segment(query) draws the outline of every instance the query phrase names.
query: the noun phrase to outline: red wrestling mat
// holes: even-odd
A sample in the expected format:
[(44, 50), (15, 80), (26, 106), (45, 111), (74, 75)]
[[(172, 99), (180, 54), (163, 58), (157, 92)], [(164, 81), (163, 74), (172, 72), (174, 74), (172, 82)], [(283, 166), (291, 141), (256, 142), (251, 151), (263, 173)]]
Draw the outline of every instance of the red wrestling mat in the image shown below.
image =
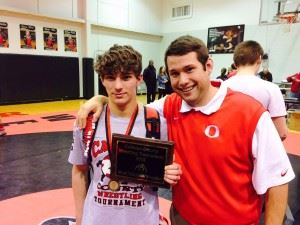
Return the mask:
[(299, 156), (300, 156), (300, 133), (293, 132), (289, 132), (288, 135), (287, 139), (283, 142), (286, 149), (288, 153), (293, 154)]
[[(0, 212), (1, 224), (6, 225), (14, 225), (18, 224), (27, 225), (36, 225), (40, 224), (44, 221), (54, 217), (74, 217), (74, 212), (75, 212), (72, 193), (72, 189), (58, 189), (60, 190), (45, 191), (21, 196), (5, 200), (0, 202)], [(66, 225), (70, 225), (67, 222)]]
[[(3, 115), (2, 121), (8, 136), (9, 135), (21, 134), (34, 133), (49, 132), (64, 131), (72, 131), (73, 125), (76, 117), (77, 111), (66, 111), (68, 112), (51, 113), (35, 115), (23, 115), (20, 113), (7, 113), (6, 112), (7, 116)], [(288, 153), (300, 156), (300, 133), (293, 132), (289, 132), (286, 140), (284, 141), (284, 145)]]
[(2, 122), (8, 135), (24, 134), (31, 133), (51, 132), (64, 131), (71, 131), (76, 117), (77, 111), (67, 111), (69, 112), (50, 113), (35, 115), (14, 115), (2, 118)]
[[(75, 210), (74, 206), (72, 190), (70, 187), (66, 189), (62, 189), (40, 192), (21, 196), (5, 200), (0, 202), (0, 216), (1, 224), (6, 225), (72, 225), (74, 221)], [(161, 198), (159, 199), (160, 211), (164, 217), (169, 218), (169, 210), (171, 202), (167, 200)]]

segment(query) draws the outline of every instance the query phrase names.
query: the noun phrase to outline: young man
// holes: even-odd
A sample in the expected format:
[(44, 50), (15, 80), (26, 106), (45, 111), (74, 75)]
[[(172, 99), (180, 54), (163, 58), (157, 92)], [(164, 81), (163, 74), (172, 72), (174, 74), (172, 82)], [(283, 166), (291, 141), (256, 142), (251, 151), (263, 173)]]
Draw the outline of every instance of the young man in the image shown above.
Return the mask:
[[(92, 181), (88, 184), (87, 180), (88, 166), (88, 160), (85, 154), (85, 145), (83, 141), (83, 136), (82, 131), (75, 126), (74, 133), (74, 141), (72, 150), (70, 151), (69, 162), (73, 164), (72, 175), (72, 185), (74, 194), (76, 210), (76, 225), (96, 225), (100, 224), (111, 225), (124, 225), (135, 224), (159, 225), (159, 213), (157, 192), (150, 186), (129, 182), (125, 180), (120, 181), (117, 191), (110, 184), (110, 157), (109, 152), (112, 146), (111, 139), (111, 133), (117, 133), (131, 135), (145, 138), (146, 132), (143, 106), (139, 105), (136, 98), (136, 89), (141, 80), (141, 55), (130, 46), (123, 46), (115, 45), (106, 52), (98, 57), (95, 67), (108, 94), (108, 103), (105, 107), (105, 111), (99, 119), (98, 125), (96, 129), (91, 150), (91, 165), (93, 172)], [(165, 181), (171, 184), (176, 184), (180, 177), (181, 172), (179, 164), (173, 164), (165, 167)], [(166, 129), (161, 126), (161, 135), (162, 139), (166, 139)]]
[[(173, 186), (173, 204), (170, 215), (172, 224), (201, 224), (205, 225), (218, 224), (230, 225), (251, 224), (258, 224), (261, 210), (261, 195), (266, 193), (266, 204), (265, 225), (281, 225), (286, 207), (288, 190), (288, 183), (295, 176), (284, 148), (270, 117), (261, 104), (252, 98), (244, 94), (230, 90), (224, 86), (217, 88), (210, 83), (210, 75), (213, 69), (213, 62), (204, 43), (197, 38), (190, 36), (182, 36), (173, 41), (166, 51), (165, 58), (166, 70), (170, 76), (172, 86), (175, 93), (152, 103), (151, 106), (159, 110), (166, 119), (168, 128), (168, 139), (175, 141), (175, 159), (182, 167), (183, 173), (179, 182)], [(80, 117), (84, 117), (87, 111), (99, 103), (96, 97), (81, 109)]]
[(286, 114), (286, 109), (282, 93), (281, 93), (280, 89), (276, 84), (263, 80), (256, 76), (262, 62), (263, 50), (259, 43), (255, 41), (250, 40), (241, 43), (236, 46), (234, 53), (234, 62), (237, 67), (237, 74), (224, 82), (223, 84), (232, 89), (243, 93), (253, 97), (261, 103), (265, 108), (269, 112), (273, 122), (282, 140), (284, 140), (287, 136), (288, 131), (285, 118)]

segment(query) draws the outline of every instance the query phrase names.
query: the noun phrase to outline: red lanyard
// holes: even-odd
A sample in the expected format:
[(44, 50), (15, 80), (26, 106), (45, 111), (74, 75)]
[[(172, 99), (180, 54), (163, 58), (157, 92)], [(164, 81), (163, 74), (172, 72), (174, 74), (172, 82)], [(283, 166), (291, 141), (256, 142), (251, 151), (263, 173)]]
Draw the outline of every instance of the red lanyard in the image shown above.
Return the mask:
[[(105, 120), (106, 134), (106, 138), (109, 152), (110, 150), (111, 152), (112, 140), (112, 136), (110, 122), (110, 110), (108, 104), (106, 108)], [(131, 117), (125, 133), (125, 135), (130, 135), (134, 125), (138, 112), (138, 106), (137, 104), (135, 112), (133, 113)]]

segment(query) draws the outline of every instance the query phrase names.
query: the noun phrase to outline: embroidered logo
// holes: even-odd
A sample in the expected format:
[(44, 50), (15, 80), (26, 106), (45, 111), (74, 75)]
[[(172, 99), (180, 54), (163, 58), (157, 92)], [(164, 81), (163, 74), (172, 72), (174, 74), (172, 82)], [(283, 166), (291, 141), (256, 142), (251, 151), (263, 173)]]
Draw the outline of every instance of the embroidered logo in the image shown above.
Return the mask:
[(219, 137), (220, 132), (219, 128), (215, 125), (210, 125), (208, 126), (207, 126), (205, 130), (205, 134), (206, 136), (211, 138), (215, 138)]
[(287, 168), (285, 171), (284, 169), (281, 173), (281, 177), (283, 177), (287, 174), (288, 170)]

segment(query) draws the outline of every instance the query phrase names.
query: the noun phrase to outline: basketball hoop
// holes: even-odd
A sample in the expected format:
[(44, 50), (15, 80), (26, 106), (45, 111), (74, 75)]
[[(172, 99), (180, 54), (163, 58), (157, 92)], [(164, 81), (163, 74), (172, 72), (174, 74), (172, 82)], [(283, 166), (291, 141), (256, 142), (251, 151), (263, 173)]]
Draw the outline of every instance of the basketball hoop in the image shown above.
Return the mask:
[(284, 14), (278, 15), (279, 19), (279, 21), (282, 25), (283, 23), (283, 31), (286, 32), (290, 32), (291, 24), (295, 23), (297, 22), (298, 14), (299, 13), (286, 13), (288, 14)]
[(282, 21), (284, 21), (290, 24), (295, 23), (297, 21), (298, 15), (297, 13), (286, 13), (288, 14), (283, 14), (279, 15), (279, 19)]

